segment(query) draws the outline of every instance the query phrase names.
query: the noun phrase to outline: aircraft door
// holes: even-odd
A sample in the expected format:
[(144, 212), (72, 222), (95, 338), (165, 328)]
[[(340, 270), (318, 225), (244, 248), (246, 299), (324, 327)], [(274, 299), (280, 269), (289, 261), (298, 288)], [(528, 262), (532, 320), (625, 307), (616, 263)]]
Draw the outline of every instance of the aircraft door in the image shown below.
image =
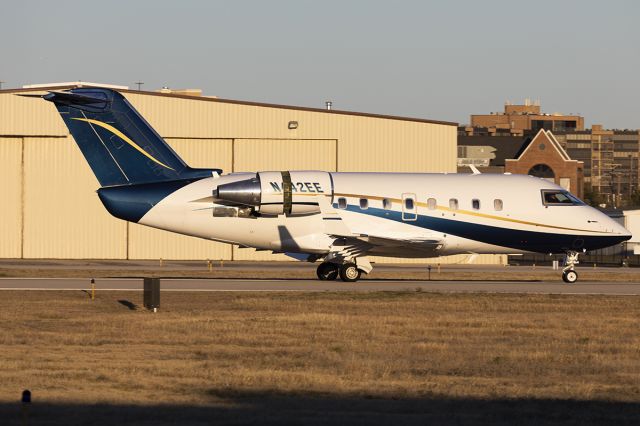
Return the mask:
[(413, 193), (402, 193), (402, 221), (413, 221), (417, 220), (417, 206), (416, 195)]

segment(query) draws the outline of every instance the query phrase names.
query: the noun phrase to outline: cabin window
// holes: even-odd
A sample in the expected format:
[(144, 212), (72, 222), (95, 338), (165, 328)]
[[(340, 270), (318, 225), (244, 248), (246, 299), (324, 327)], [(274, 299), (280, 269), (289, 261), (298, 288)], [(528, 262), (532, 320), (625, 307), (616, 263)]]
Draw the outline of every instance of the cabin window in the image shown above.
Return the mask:
[(361, 198), (359, 201), (360, 208), (364, 210), (368, 209), (368, 199), (364, 198)]
[(383, 200), (383, 207), (385, 210), (389, 210), (392, 209), (392, 202), (390, 199), (386, 198), (384, 199)]
[(414, 208), (414, 200), (411, 198), (407, 198), (404, 200), (405, 204), (405, 209), (409, 210), (413, 210)]
[(341, 209), (346, 209), (347, 207), (347, 202), (346, 198), (342, 197), (341, 197), (339, 198), (338, 199), (338, 208)]
[(449, 206), (451, 210), (458, 210), (458, 204), (459, 204), (457, 199), (453, 198), (449, 200)]
[(500, 199), (495, 199), (494, 202), (494, 210), (497, 211), (502, 211), (503, 209), (503, 201)]
[(437, 200), (434, 198), (428, 198), (427, 203), (427, 208), (430, 210), (435, 210), (437, 206)]
[(582, 201), (567, 191), (561, 190), (542, 190), (542, 197), (544, 206), (555, 205), (585, 205)]
[(412, 193), (402, 193), (402, 221), (413, 221), (417, 220), (416, 197), (416, 195)]
[(472, 208), (475, 210), (479, 210), (480, 208), (480, 200), (476, 199), (473, 199), (472, 202)]

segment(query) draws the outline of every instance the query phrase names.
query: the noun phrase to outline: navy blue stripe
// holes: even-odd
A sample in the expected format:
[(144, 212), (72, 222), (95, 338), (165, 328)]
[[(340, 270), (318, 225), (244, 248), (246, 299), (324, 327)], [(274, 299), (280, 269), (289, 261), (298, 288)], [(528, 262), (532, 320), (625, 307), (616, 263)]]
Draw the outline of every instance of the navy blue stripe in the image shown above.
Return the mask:
[[(611, 246), (625, 241), (628, 237), (609, 234), (601, 236), (588, 236), (577, 234), (560, 234), (541, 232), (519, 230), (473, 223), (423, 215), (418, 215), (417, 220), (408, 222), (402, 220), (402, 212), (369, 207), (366, 211), (354, 205), (348, 205), (347, 210), (356, 213), (379, 217), (414, 226), (489, 244), (521, 250), (543, 253), (563, 253), (569, 250), (593, 250)], [(338, 208), (336, 203), (333, 208)]]
[(99, 197), (106, 209), (114, 216), (121, 219), (132, 222), (138, 222), (149, 210), (163, 199), (172, 193), (194, 181), (190, 179), (146, 184), (117, 186), (100, 188), (98, 192)]

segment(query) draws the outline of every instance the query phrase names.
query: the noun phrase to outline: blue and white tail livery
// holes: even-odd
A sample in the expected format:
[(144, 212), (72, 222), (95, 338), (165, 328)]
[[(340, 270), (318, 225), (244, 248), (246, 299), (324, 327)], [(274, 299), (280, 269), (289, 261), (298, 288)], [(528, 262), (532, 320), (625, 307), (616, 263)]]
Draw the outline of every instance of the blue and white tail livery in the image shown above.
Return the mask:
[(297, 257), (312, 261), (321, 260), (317, 276), (322, 280), (357, 281), (362, 273), (369, 273), (372, 267), (366, 256), (379, 255), (394, 257), (421, 258), (468, 253), (476, 254), (563, 253), (567, 255), (563, 278), (567, 282), (576, 282), (575, 266), (579, 253), (618, 244), (629, 239), (632, 235), (616, 222), (551, 182), (531, 176), (491, 174), (341, 173), (318, 171), (269, 171), (223, 175), (220, 169), (194, 169), (187, 166), (120, 93), (109, 89), (81, 88), (63, 92), (51, 92), (43, 98), (54, 103), (101, 185), (98, 194), (108, 211), (118, 218), (182, 234), (276, 252), (296, 253)]

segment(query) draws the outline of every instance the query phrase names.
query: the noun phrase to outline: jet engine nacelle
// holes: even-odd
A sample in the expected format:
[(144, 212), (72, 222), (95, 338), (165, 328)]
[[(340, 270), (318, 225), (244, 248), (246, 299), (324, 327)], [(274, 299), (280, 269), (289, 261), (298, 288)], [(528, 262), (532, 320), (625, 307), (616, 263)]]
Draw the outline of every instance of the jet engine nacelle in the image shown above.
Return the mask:
[(214, 198), (231, 203), (253, 207), (263, 215), (302, 215), (315, 214), (320, 212), (318, 197), (332, 197), (333, 192), (331, 175), (327, 172), (315, 171), (284, 171), (282, 172), (258, 172), (255, 178), (219, 185), (217, 189), (213, 191)]

